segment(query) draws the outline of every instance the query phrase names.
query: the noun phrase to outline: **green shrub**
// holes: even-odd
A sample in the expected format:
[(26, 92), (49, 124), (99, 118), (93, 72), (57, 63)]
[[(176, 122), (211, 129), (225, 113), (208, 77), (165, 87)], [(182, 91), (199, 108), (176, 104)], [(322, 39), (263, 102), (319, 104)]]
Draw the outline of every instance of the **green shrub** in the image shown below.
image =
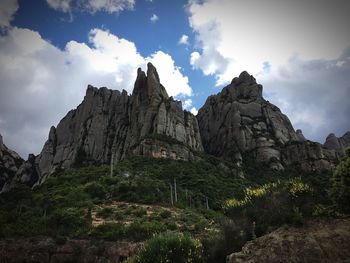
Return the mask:
[(125, 235), (125, 229), (123, 225), (119, 223), (114, 223), (112, 224), (103, 224), (93, 228), (90, 233), (90, 236), (102, 239), (110, 240), (114, 241), (122, 239)]
[(293, 225), (298, 226), (302, 226), (304, 223), (304, 218), (299, 208), (297, 207), (293, 207), (293, 212), (290, 218), (290, 223)]
[(164, 210), (160, 212), (159, 215), (161, 218), (165, 219), (171, 217), (171, 212), (168, 210)]
[(187, 235), (167, 232), (156, 236), (146, 242), (137, 252), (132, 258), (128, 259), (127, 263), (158, 263), (165, 262), (188, 263), (186, 262), (198, 263), (203, 262), (202, 255), (202, 245), (199, 240), (193, 239)]
[(341, 212), (346, 213), (350, 213), (350, 148), (346, 150), (346, 155), (343, 160), (339, 163), (334, 172), (331, 178), (331, 183), (330, 196), (335, 204), (337, 205)]
[(102, 184), (101, 184), (97, 182), (90, 182), (92, 183), (87, 183), (85, 186), (84, 191), (88, 193), (91, 197), (91, 198), (104, 199), (106, 196), (106, 192)]
[(97, 215), (98, 217), (107, 218), (111, 217), (113, 214), (113, 209), (110, 207), (106, 207), (104, 208), (97, 213)]

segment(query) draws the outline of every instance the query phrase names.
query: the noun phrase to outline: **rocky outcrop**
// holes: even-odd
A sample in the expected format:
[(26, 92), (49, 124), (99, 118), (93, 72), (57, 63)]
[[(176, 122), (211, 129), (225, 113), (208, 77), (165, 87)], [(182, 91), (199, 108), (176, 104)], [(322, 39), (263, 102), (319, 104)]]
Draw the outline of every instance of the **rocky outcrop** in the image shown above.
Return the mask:
[(7, 146), (3, 143), (3, 139), (0, 133), (0, 191), (6, 183), (10, 182), (16, 175), (16, 174), (21, 166), (24, 162), (24, 160), (15, 152), (6, 147)]
[(350, 132), (348, 131), (341, 137), (336, 137), (334, 133), (329, 134), (327, 137), (325, 142), (324, 145), (327, 149), (332, 149), (337, 151), (339, 155), (344, 156), (345, 154), (345, 150), (350, 147)]
[(133, 254), (135, 250), (140, 244), (127, 242), (116, 242), (85, 240), (69, 240), (63, 244), (57, 244), (52, 238), (39, 238), (23, 239), (4, 239), (0, 240), (0, 261), (8, 263), (22, 262), (51, 263), (76, 262), (93, 263), (97, 262), (114, 263), (119, 263), (124, 261), (128, 257)]
[(334, 220), (328, 222), (322, 221), (318, 222), (312, 221), (302, 228), (290, 227), (282, 227), (271, 233), (249, 242), (242, 248), (241, 252), (231, 254), (227, 258), (227, 263), (256, 263), (303, 262), (320, 262), (324, 263), (343, 262), (349, 262), (350, 256), (350, 219)]
[(75, 164), (102, 163), (116, 162), (132, 155), (141, 155), (159, 158), (168, 158), (186, 160), (194, 159), (194, 152), (203, 151), (197, 120), (191, 113), (183, 111), (181, 102), (169, 97), (165, 89), (162, 85), (155, 67), (150, 62), (148, 65), (147, 74), (138, 68), (137, 77), (132, 95), (128, 95), (126, 91), (110, 90), (106, 88), (97, 89), (89, 85), (83, 101), (76, 109), (69, 112), (56, 127), (51, 127), (48, 138), (41, 152), (35, 161), (40, 176), (39, 184), (57, 167), (67, 168)]
[(59, 166), (65, 168), (70, 167), (74, 164), (93, 163), (109, 163), (113, 153), (116, 159), (120, 159), (123, 153), (124, 141), (127, 133), (129, 97), (125, 91), (110, 90), (106, 88), (102, 88), (98, 89), (91, 86), (88, 86), (83, 102), (75, 110), (71, 110), (60, 122), (56, 127), (51, 127), (48, 139), (36, 160), (40, 173), (40, 181), (44, 180), (55, 168)]
[[(262, 86), (256, 83), (255, 78), (246, 72), (242, 72), (239, 77), (232, 80), (231, 84), (227, 86), (219, 93), (208, 98), (205, 104), (199, 111), (197, 117), (203, 144), (205, 151), (216, 156), (222, 156), (240, 163), (244, 154), (252, 154), (258, 161), (267, 162), (274, 169), (283, 169), (284, 166), (292, 163), (300, 165), (303, 170), (320, 170), (324, 169), (328, 170), (332, 168), (337, 159), (335, 153), (323, 148), (320, 144), (307, 141), (303, 136), (301, 131), (295, 132), (293, 127), (287, 116), (282, 113), (279, 108), (265, 100), (262, 96)], [(301, 152), (296, 152), (297, 148)]]
[(301, 129), (297, 129), (296, 132), (297, 135), (299, 140), (302, 141), (306, 141), (306, 138), (305, 138)]

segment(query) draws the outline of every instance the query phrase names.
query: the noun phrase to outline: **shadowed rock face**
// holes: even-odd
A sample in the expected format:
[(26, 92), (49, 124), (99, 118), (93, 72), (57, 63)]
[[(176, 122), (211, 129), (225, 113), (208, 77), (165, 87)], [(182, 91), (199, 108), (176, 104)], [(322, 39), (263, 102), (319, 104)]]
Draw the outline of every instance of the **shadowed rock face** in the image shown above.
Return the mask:
[[(307, 142), (301, 132), (296, 133), (292, 125), (287, 116), (282, 113), (279, 108), (265, 100), (262, 96), (262, 86), (256, 83), (255, 79), (246, 72), (242, 72), (239, 77), (232, 80), (231, 84), (227, 86), (219, 93), (208, 98), (205, 104), (199, 111), (197, 117), (203, 144), (205, 151), (211, 154), (231, 159), (239, 163), (242, 159), (242, 155), (246, 153), (252, 154), (257, 160), (270, 163), (271, 168), (276, 169), (282, 169), (285, 165), (297, 163), (305, 170), (329, 170), (337, 160), (335, 153), (323, 148), (320, 144), (316, 143)], [(296, 152), (297, 147), (300, 152)]]
[(147, 66), (147, 74), (139, 68), (132, 95), (128, 95), (126, 91), (110, 90), (106, 88), (98, 89), (89, 85), (82, 103), (64, 117), (56, 127), (51, 127), (48, 138), (40, 154), (36, 156), (30, 155), (28, 161), (23, 161), (17, 154), (10, 150), (0, 141), (0, 189), (9, 187), (19, 181), (31, 186), (42, 183), (57, 167), (68, 168), (75, 164), (104, 163), (116, 162), (132, 155), (140, 155), (158, 158), (169, 158), (177, 160), (192, 160), (196, 158), (194, 153), (204, 151), (210, 154), (229, 159), (240, 165), (245, 154), (250, 154), (259, 161), (266, 162), (274, 169), (282, 169), (287, 165), (297, 165), (307, 171), (330, 170), (338, 161), (338, 155), (334, 149), (341, 154), (345, 145), (350, 145), (349, 133), (338, 139), (333, 135), (328, 137), (324, 147), (320, 144), (306, 140), (301, 131), (295, 132), (289, 119), (274, 105), (262, 98), (262, 86), (256, 83), (255, 78), (244, 71), (219, 93), (208, 98), (196, 117), (183, 109), (181, 102), (169, 97), (161, 82), (155, 67), (150, 62)]
[(197, 120), (191, 113), (183, 111), (181, 102), (169, 97), (165, 89), (161, 84), (158, 74), (154, 66), (150, 62), (148, 66), (147, 75), (139, 68), (133, 94), (129, 97), (126, 91), (110, 90), (106, 88), (97, 89), (89, 85), (83, 101), (75, 110), (71, 110), (60, 122), (56, 127), (51, 127), (48, 138), (40, 154), (31, 163), (38, 172), (39, 176), (36, 180), (38, 184), (44, 181), (49, 174), (53, 172), (56, 167), (66, 168), (78, 163), (109, 163), (121, 160), (130, 155), (140, 155), (161, 158), (168, 158), (186, 160), (190, 160), (194, 158), (193, 152), (199, 152), (203, 151)]
[(244, 263), (248, 262), (253, 263), (302, 262), (321, 262), (325, 263), (342, 262), (349, 262), (350, 254), (350, 219), (334, 220), (330, 222), (310, 222), (305, 226), (301, 228), (289, 227), (283, 227), (257, 239), (249, 242), (244, 245), (241, 252), (231, 254), (227, 258), (227, 263)]
[(346, 132), (342, 137), (336, 137), (334, 133), (332, 133), (328, 135), (324, 144), (324, 146), (328, 149), (332, 149), (337, 151), (339, 155), (344, 156), (345, 154), (345, 150), (350, 147), (350, 132)]
[(93, 263), (97, 262), (114, 263), (119, 263), (125, 261), (125, 259), (132, 255), (141, 244), (140, 243), (124, 242), (115, 242), (91, 240), (69, 240), (64, 244), (58, 245), (52, 238), (39, 237), (26, 239), (4, 239), (0, 240), (0, 256), (1, 262), (27, 262), (50, 263), (70, 262)]
[(2, 189), (4, 185), (8, 182), (15, 176), (18, 171), (20, 167), (24, 162), (24, 160), (15, 152), (7, 148), (3, 141), (1, 134), (0, 135), (0, 190)]

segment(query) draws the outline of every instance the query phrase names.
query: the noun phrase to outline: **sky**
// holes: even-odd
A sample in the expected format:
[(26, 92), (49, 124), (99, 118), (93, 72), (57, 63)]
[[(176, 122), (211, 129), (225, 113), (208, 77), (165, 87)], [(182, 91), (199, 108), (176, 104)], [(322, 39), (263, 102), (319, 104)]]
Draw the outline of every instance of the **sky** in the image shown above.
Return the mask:
[(52, 125), (56, 126), (69, 110), (76, 108), (82, 101), (88, 84), (98, 87), (105, 87), (132, 92), (138, 66), (146, 71), (146, 64), (151, 61), (157, 68), (161, 82), (166, 88), (169, 95), (181, 100), (185, 109), (195, 114), (203, 105), (208, 96), (217, 93), (235, 77), (245, 70), (252, 74), (264, 88), (263, 94), (265, 98), (280, 108), (290, 119), (295, 129), (302, 129), (306, 138), (323, 143), (327, 135), (332, 132), (339, 137), (350, 129), (350, 15), (350, 1), (345, 0), (122, 0), (0, 0), (0, 132), (6, 145), (17, 152), (25, 159), (29, 153), (40, 153)]

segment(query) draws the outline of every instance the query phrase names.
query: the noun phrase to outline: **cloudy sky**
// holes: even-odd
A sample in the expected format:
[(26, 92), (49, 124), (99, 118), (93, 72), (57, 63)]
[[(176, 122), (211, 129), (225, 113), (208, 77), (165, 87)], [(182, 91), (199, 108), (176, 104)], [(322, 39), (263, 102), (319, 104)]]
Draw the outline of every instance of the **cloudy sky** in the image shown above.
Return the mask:
[(180, 0), (174, 1), (162, 0), (0, 0), (0, 130), (6, 145), (15, 150), (25, 158), (29, 152), (39, 153), (47, 137), (50, 126), (56, 125), (63, 116), (81, 102), (88, 84), (131, 92), (138, 67), (146, 68), (147, 62), (151, 61), (157, 68), (162, 82), (169, 94), (183, 101), (183, 106), (194, 113), (203, 105), (207, 96), (217, 93), (244, 69), (253, 74), (264, 87), (264, 96), (287, 114), (296, 129), (302, 129), (308, 139), (322, 142), (331, 131), (340, 136), (350, 129), (350, 15), (350, 0)]

